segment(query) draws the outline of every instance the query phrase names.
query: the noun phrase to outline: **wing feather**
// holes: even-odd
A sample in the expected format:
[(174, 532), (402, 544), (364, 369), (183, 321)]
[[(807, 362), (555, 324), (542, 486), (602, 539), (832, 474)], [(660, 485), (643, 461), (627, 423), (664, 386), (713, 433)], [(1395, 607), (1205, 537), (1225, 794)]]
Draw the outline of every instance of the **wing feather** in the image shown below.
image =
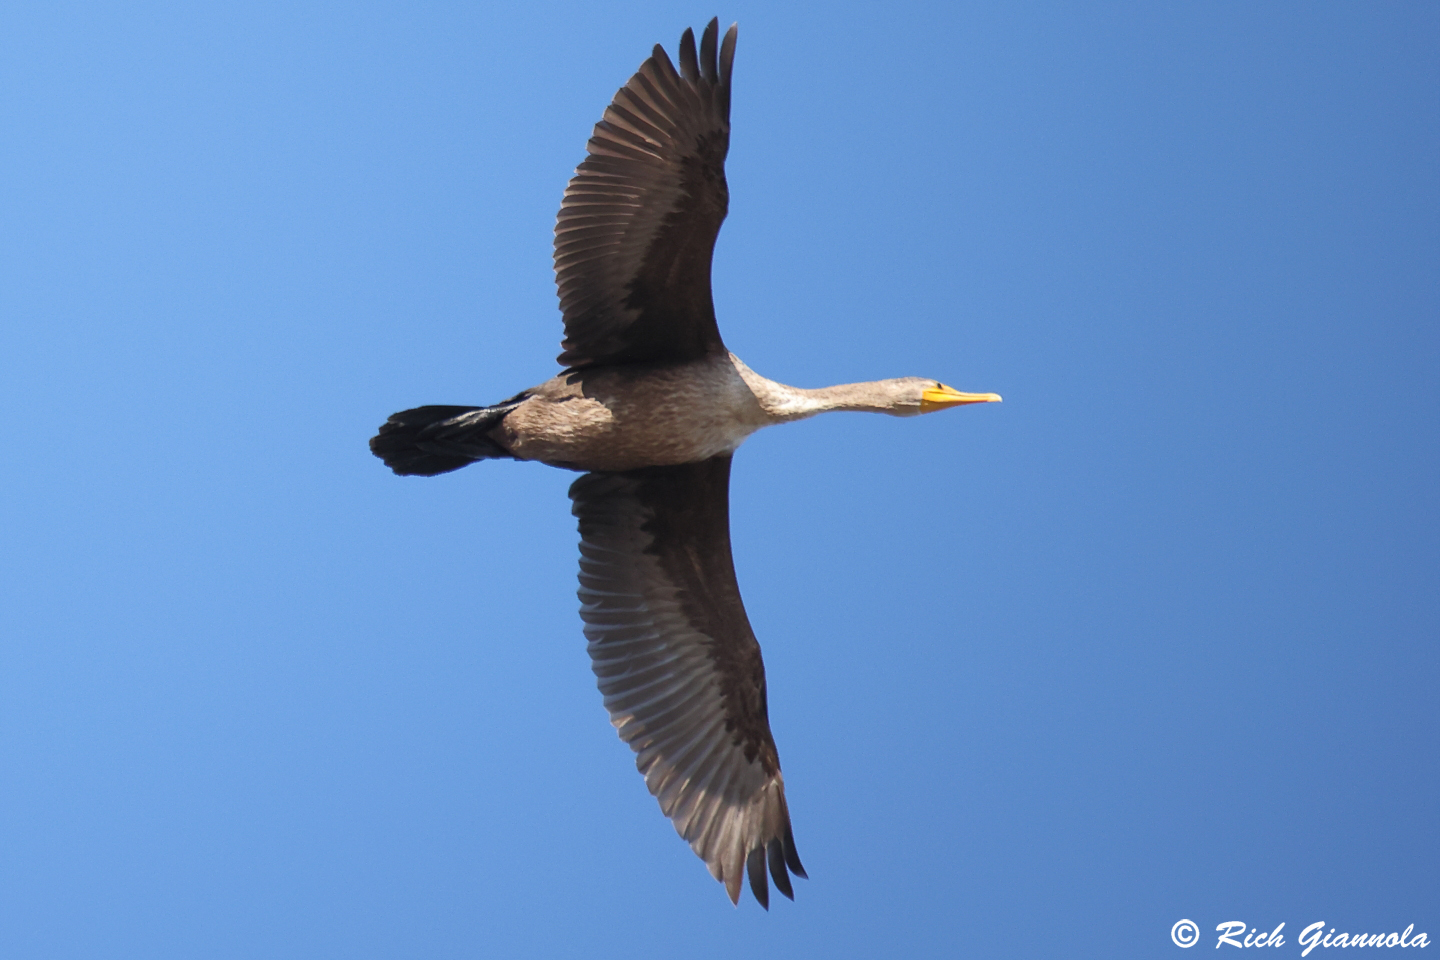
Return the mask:
[(729, 455), (697, 463), (614, 474), (590, 473), (577, 480), (570, 490), (581, 533), (580, 608), (598, 685), (618, 734), (635, 751), (637, 767), (662, 811), (736, 901), (749, 864), (751, 891), (767, 905), (766, 865), (782, 894), (792, 896), (788, 875), (781, 881), (774, 873), (776, 863), (798, 876), (805, 876), (795, 849), (778, 757), (768, 723), (763, 662), (735, 582), (728, 530)]
[(728, 151), (730, 90), (736, 27), (728, 29), (717, 58), (718, 21), (712, 20), (705, 29), (697, 55), (693, 32), (686, 30), (679, 47), (679, 73), (660, 46), (617, 93), (594, 129), (586, 156), (566, 189), (556, 224), (555, 271), (566, 331), (559, 362), (568, 367), (648, 361), (686, 361), (726, 352), (714, 316), (710, 279), (714, 242), (729, 205), (723, 164)]

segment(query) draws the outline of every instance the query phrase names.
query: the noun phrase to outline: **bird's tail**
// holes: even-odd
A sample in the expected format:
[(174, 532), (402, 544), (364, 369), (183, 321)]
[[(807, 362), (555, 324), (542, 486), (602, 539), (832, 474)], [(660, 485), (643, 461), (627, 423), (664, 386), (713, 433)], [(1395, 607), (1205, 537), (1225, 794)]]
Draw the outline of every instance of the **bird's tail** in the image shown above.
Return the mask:
[(418, 407), (393, 414), (370, 441), (370, 450), (398, 475), (432, 476), (452, 471), (479, 460), (511, 457), (510, 453), (489, 436), (490, 431), (525, 398), (524, 394), (502, 403), (488, 407), (433, 405)]

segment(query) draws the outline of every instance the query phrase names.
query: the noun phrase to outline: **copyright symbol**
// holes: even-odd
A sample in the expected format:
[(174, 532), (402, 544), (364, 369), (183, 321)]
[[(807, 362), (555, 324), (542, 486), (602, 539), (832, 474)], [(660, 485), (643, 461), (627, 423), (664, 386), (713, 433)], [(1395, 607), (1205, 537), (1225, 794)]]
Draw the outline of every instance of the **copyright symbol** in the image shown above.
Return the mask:
[(1197, 926), (1191, 921), (1183, 918), (1172, 926), (1171, 935), (1172, 940), (1178, 947), (1187, 948), (1194, 946), (1198, 941), (1199, 931)]

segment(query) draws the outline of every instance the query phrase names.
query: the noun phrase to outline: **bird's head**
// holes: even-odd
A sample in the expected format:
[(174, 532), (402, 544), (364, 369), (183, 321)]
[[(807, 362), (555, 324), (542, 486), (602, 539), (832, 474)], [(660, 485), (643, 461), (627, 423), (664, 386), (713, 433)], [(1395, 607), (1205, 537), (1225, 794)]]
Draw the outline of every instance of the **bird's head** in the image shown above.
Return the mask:
[(883, 382), (890, 402), (888, 412), (898, 416), (907, 416), (929, 413), (952, 407), (975, 403), (1000, 402), (1002, 398), (996, 393), (969, 393), (958, 391), (937, 381), (918, 377), (907, 377)]

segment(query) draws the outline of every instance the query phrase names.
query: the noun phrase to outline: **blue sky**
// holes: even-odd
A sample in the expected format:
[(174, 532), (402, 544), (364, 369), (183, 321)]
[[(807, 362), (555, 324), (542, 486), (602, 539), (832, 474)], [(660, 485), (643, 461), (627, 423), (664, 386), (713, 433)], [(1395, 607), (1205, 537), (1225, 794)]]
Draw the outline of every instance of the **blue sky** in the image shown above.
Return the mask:
[[(0, 49), (0, 398), (8, 414), (0, 505), (0, 955), (17, 958), (731, 957), (1177, 957), (1170, 925), (1193, 918), (1208, 951), (1222, 920), (1286, 926), (1288, 956), (1303, 926), (1440, 932), (1440, 652), (1440, 15), (1432, 4), (759, 4), (318, 4), (22, 4), (6, 8)], [(909, 421), (841, 414), (758, 434), (737, 454), (732, 492), (736, 568), (767, 662), (771, 708), (799, 849), (810, 874), (792, 903), (734, 908), (660, 815), (604, 715), (579, 632), (568, 474), (532, 464), (488, 463), (433, 480), (392, 477), (365, 447), (385, 415), (421, 403), (490, 403), (551, 375), (560, 333), (549, 256), (558, 198), (607, 99), (650, 51), (716, 15), (740, 24), (729, 175), (733, 203), (715, 258), (715, 299), (728, 345), (762, 374), (802, 386), (911, 374), (1005, 395), (1005, 402)]]

